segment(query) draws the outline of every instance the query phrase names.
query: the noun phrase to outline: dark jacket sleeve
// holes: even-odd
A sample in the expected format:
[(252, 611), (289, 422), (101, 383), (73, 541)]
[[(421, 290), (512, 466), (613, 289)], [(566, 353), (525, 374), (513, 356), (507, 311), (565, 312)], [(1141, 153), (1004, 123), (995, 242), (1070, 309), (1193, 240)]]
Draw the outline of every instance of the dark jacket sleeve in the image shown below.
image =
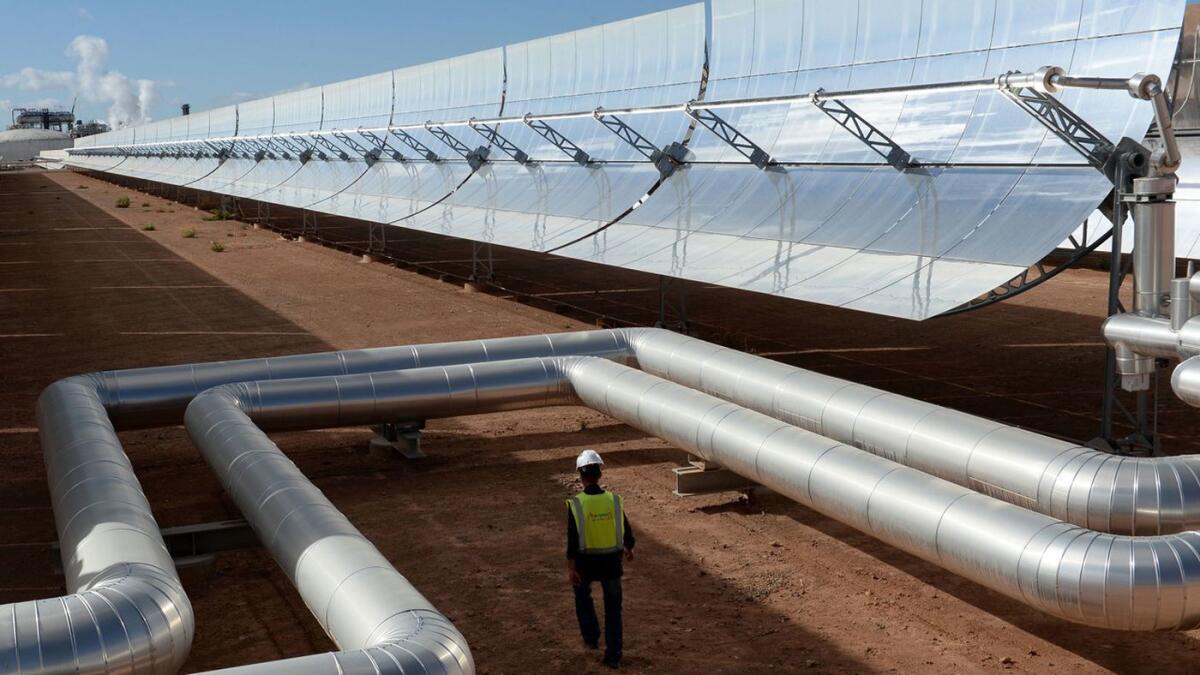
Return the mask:
[(579, 549), (579, 535), (577, 529), (576, 523), (569, 506), (567, 508), (567, 544), (566, 557), (573, 560), (578, 555)]
[(633, 531), (627, 516), (626, 514), (624, 517), (624, 539), (623, 544), (625, 549), (632, 550), (636, 543)]

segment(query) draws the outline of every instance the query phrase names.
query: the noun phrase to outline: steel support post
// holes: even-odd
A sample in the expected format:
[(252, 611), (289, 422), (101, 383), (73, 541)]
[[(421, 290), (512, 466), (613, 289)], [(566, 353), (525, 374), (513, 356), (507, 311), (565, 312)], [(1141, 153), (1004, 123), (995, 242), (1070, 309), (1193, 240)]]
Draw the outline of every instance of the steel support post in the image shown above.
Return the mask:
[(494, 255), (491, 243), (472, 241), (472, 270), (470, 281), (475, 283), (490, 282), (494, 276)]
[(299, 237), (302, 239), (311, 235), (314, 238), (319, 237), (319, 229), (317, 220), (318, 216), (317, 212), (305, 209), (301, 209), (302, 221), (302, 225)]
[(388, 225), (371, 221), (370, 220), (368, 234), (368, 253), (373, 254), (379, 254), (386, 252), (387, 240), (386, 234)]
[(407, 459), (419, 459), (427, 456), (421, 448), (421, 437), (425, 422), (409, 423), (389, 423), (371, 426), (376, 435), (370, 442), (369, 449), (374, 452), (381, 452), (387, 454), (397, 453)]
[[(1147, 317), (1164, 318), (1169, 316), (1170, 285), (1175, 272), (1174, 238), (1174, 204), (1171, 199), (1175, 186), (1175, 176), (1136, 177), (1130, 183), (1130, 189), (1121, 193), (1114, 207), (1114, 214), (1122, 218), (1126, 209), (1132, 213), (1135, 230), (1134, 251), (1128, 263), (1123, 263), (1121, 254), (1122, 222), (1115, 220), (1109, 295), (1109, 316), (1126, 311), (1120, 300), (1120, 289), (1130, 268), (1134, 277), (1133, 312)], [(1107, 349), (1101, 438), (1110, 449), (1119, 452), (1159, 453), (1160, 443), (1157, 433), (1157, 371), (1166, 364), (1159, 359), (1136, 353), (1126, 346)], [(1134, 429), (1127, 437), (1116, 438), (1114, 427), (1116, 411), (1120, 413)], [(1131, 412), (1121, 401), (1120, 391), (1133, 392), (1134, 408)]]
[(659, 328), (663, 328), (684, 334), (689, 334), (689, 329), (687, 307), (687, 290), (683, 280), (667, 276), (659, 275), (658, 282), (659, 316), (655, 325)]

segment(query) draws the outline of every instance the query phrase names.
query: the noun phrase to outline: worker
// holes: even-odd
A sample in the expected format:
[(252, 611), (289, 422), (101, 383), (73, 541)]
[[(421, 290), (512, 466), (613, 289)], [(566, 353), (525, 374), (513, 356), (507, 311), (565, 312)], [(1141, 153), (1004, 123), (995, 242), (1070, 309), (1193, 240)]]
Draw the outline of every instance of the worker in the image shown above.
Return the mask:
[(567, 500), (567, 564), (569, 580), (573, 587), (576, 613), (583, 641), (588, 649), (598, 649), (600, 632), (591, 592), (592, 582), (599, 582), (602, 590), (605, 619), (604, 629), (605, 647), (602, 663), (611, 668), (618, 669), (622, 656), (622, 559), (632, 561), (635, 542), (633, 531), (625, 514), (622, 498), (601, 488), (599, 483), (603, 461), (594, 449), (586, 449), (577, 457), (576, 466), (584, 490)]

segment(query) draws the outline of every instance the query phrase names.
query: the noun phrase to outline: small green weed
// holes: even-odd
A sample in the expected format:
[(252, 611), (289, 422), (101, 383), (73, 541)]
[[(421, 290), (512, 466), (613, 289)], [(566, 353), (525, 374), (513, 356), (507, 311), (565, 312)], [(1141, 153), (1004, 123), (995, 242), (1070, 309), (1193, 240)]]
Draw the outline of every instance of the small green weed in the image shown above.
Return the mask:
[(115, 204), (116, 208), (129, 208), (131, 203), (129, 197), (121, 197), (117, 199)]
[(210, 249), (214, 252), (219, 253), (225, 251), (225, 246), (218, 242), (214, 241), (210, 243)]
[(151, 223), (143, 225), (141, 229), (144, 231), (154, 231), (156, 230), (156, 226), (154, 224)]
[(187, 238), (191, 239), (196, 237), (196, 230), (193, 228), (189, 228), (184, 230), (181, 234), (183, 238)]

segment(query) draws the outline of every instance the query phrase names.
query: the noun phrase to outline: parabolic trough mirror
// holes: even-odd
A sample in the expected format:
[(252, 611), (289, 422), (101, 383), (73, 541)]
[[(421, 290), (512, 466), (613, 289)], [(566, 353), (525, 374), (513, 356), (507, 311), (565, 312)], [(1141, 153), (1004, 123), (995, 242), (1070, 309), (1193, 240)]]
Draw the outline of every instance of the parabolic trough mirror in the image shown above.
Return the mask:
[[(953, 88), (905, 86), (974, 82), (1053, 65), (1075, 75), (1113, 77), (1170, 72), (1180, 38), (1182, 0), (935, 1), (847, 3), (714, 0), (581, 30), (82, 138), (67, 162), (75, 166), (375, 222), (892, 316), (923, 320), (950, 310), (1016, 277), (1062, 243), (1109, 194), (1111, 181), (996, 87)], [(1144, 138), (1152, 120), (1152, 107), (1120, 92), (1068, 89), (1053, 95), (1106, 139)], [(693, 109), (685, 104), (785, 96), (776, 103)], [(837, 99), (802, 95), (822, 92), (856, 92)], [(899, 87), (892, 92), (859, 97), (862, 91)]]

